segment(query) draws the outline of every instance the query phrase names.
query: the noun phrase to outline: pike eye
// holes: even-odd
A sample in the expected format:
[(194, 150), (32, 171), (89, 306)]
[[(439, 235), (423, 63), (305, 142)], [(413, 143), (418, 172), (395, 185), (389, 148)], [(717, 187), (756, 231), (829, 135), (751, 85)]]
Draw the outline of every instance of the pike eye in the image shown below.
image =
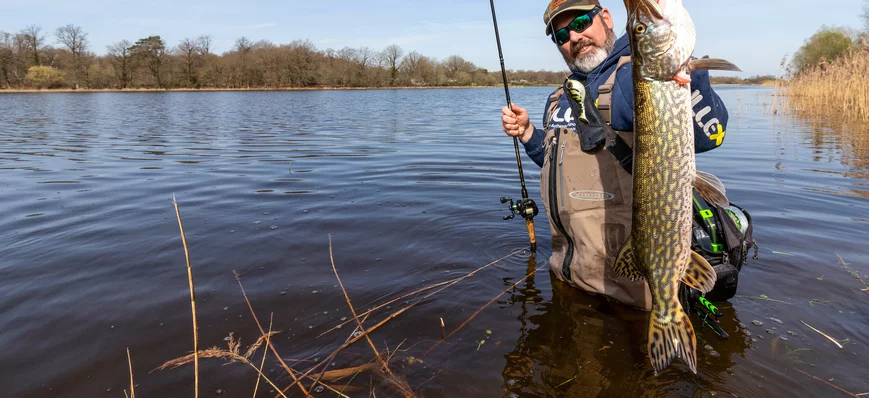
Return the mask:
[(639, 23), (635, 28), (635, 32), (639, 34), (641, 34), (645, 32), (647, 27), (646, 26), (645, 24)]

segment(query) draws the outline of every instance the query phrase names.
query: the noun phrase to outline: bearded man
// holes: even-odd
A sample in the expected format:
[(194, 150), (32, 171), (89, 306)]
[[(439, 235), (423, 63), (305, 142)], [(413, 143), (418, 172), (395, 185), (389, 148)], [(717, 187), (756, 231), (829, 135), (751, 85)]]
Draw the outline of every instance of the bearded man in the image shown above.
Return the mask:
[[(597, 0), (551, 0), (544, 13), (545, 31), (563, 57), (572, 73), (568, 80), (548, 98), (540, 128), (531, 123), (526, 109), (515, 105), (502, 108), (502, 126), (505, 133), (520, 139), (528, 156), (541, 168), (541, 194), (552, 231), (551, 271), (561, 280), (586, 291), (605, 295), (625, 304), (647, 310), (651, 308), (651, 298), (646, 281), (632, 281), (616, 275), (612, 269), (616, 256), (630, 233), (632, 190), (631, 166), (634, 119), (632, 73), (628, 35), (616, 38), (612, 16)], [(753, 243), (747, 221), (736, 227), (740, 239), (725, 242), (720, 230), (711, 227), (730, 221), (713, 218), (705, 231), (696, 231), (693, 247), (715, 267), (719, 280), (707, 299), (728, 299), (735, 294), (737, 274), (745, 260), (744, 253)], [(690, 73), (695, 136), (695, 153), (705, 152), (721, 145), (729, 115), (719, 96), (712, 90), (707, 70)], [(697, 214), (718, 214), (701, 200), (695, 201)]]

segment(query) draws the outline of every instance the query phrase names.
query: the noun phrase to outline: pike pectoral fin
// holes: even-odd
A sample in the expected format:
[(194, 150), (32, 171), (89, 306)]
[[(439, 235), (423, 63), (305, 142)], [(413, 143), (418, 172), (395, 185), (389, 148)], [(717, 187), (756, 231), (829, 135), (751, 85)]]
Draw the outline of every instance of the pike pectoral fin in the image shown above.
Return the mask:
[(708, 293), (715, 285), (717, 278), (717, 274), (713, 268), (701, 255), (696, 252), (692, 251), (684, 274), (682, 277), (682, 282), (691, 287), (704, 293)]
[(669, 366), (674, 357), (680, 357), (688, 365), (692, 372), (696, 374), (696, 340), (694, 330), (689, 318), (680, 305), (676, 302), (677, 309), (675, 317), (669, 319), (661, 318), (653, 312), (648, 333), (648, 352), (650, 360), (656, 374)]
[(729, 206), (729, 201), (725, 194), (725, 189), (723, 183), (718, 178), (711, 174), (697, 170), (695, 178), (694, 187), (697, 191), (705, 200), (714, 205), (720, 207), (725, 207)]
[(722, 59), (706, 58), (690, 60), (688, 64), (689, 69), (693, 71), (696, 70), (718, 70), (737, 71), (741, 71), (741, 69), (731, 62)]
[(691, 82), (690, 75), (686, 72), (683, 69), (673, 76), (673, 80), (679, 84), (679, 85), (683, 85), (683, 86)]
[(634, 260), (631, 237), (629, 236), (627, 240), (621, 249), (617, 257), (614, 268), (615, 274), (626, 277), (632, 280), (637, 280), (644, 279), (644, 276), (636, 264)]

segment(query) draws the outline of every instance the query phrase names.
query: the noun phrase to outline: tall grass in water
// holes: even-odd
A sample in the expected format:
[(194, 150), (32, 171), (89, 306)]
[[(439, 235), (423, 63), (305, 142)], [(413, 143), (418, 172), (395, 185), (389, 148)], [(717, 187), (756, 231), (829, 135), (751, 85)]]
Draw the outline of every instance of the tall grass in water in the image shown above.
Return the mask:
[(804, 72), (795, 77), (788, 83), (787, 94), (792, 109), (796, 114), (804, 116), (819, 116), (833, 119), (869, 122), (869, 46), (862, 44), (835, 61)]

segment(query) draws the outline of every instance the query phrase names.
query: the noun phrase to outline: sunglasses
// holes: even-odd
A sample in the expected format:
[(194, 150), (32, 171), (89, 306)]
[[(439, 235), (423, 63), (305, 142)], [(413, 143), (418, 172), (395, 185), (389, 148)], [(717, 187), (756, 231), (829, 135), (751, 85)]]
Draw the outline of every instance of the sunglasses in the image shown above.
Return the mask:
[(593, 19), (602, 9), (597, 7), (585, 14), (578, 16), (565, 27), (557, 30), (550, 36), (553, 42), (560, 46), (566, 43), (570, 40), (570, 30), (580, 33), (588, 29), (593, 23)]

